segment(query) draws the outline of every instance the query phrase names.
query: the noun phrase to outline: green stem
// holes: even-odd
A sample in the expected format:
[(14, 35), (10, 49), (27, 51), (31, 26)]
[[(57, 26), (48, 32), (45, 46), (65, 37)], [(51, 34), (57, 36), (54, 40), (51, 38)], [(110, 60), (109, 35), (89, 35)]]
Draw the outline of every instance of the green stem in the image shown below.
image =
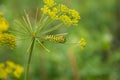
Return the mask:
[(31, 23), (28, 15), (26, 13), (26, 18), (29, 25), (30, 30), (33, 31)]
[(34, 46), (35, 40), (35, 38), (33, 38), (32, 42), (28, 56), (27, 68), (26, 71), (26, 80), (30, 80), (29, 77), (29, 71), (31, 59)]
[(32, 33), (33, 30), (32, 27), (29, 16), (24, 9), (26, 19), (28, 26)]
[[(48, 23), (46, 23), (49, 17), (49, 16), (46, 16), (44, 19), (41, 19), (40, 23), (39, 23), (40, 25), (39, 25), (36, 33), (38, 33)], [(43, 17), (42, 18), (43, 18)], [(44, 21), (44, 22), (43, 21)], [(44, 23), (44, 24), (43, 24)]]
[(45, 16), (45, 14), (43, 14), (38, 23), (38, 26), (36, 28), (35, 33), (38, 33), (39, 29), (41, 28), (42, 22)]
[(39, 11), (37, 7), (36, 12), (35, 21), (35, 25), (36, 25), (38, 17), (38, 16)]
[(32, 32), (29, 27), (29, 23), (28, 25), (27, 21), (23, 15), (23, 20), (27, 29), (28, 29), (29, 33), (33, 33)]
[(13, 29), (15, 30), (7, 31), (10, 32), (16, 35), (16, 34), (24, 36), (30, 36), (25, 33), (20, 31), (21, 30), (17, 30)]
[(43, 19), (44, 19), (45, 15), (46, 14), (42, 14), (42, 16), (39, 21), (39, 25), (37, 26), (40, 26)]
[(55, 20), (49, 19), (47, 20), (46, 21), (46, 22), (42, 27), (40, 30), (40, 31), (44, 30), (48, 25), (49, 27), (49, 23), (50, 24)]
[(20, 29), (24, 30), (26, 33), (30, 33), (29, 32), (27, 29), (20, 21), (16, 20), (14, 21), (19, 28)]
[(24, 38), (16, 38), (16, 41), (26, 40), (30, 37), (26, 37)]
[(60, 28), (63, 23), (57, 25), (51, 29), (44, 32), (43, 34), (45, 34), (56, 30)]
[(50, 52), (50, 50), (48, 50), (37, 38), (37, 42), (48, 52)]

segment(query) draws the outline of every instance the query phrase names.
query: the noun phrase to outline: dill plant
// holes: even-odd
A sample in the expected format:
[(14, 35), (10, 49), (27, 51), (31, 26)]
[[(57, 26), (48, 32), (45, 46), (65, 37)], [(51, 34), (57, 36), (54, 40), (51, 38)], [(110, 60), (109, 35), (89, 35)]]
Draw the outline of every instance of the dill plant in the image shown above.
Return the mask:
[(9, 25), (5, 18), (4, 17), (0, 11), (0, 47), (3, 46), (1, 47), (6, 46), (11, 49), (15, 49), (16, 47), (16, 41), (15, 36), (6, 32), (7, 30), (8, 32), (9, 26)]
[[(42, 41), (49, 40), (47, 41), (52, 41), (58, 43), (65, 43), (66, 41), (66, 39), (64, 35), (47, 35), (54, 31), (59, 29), (64, 25), (68, 26), (68, 27), (72, 26), (76, 26), (78, 23), (80, 19), (80, 15), (79, 14), (76, 10), (68, 8), (66, 5), (62, 4), (58, 4), (53, 0), (43, 0), (44, 4), (42, 8), (37, 8), (35, 18), (31, 20), (31, 17), (26, 13), (28, 12), (24, 11), (25, 13), (25, 15), (21, 17), (23, 18), (21, 20), (17, 19), (15, 20), (16, 26), (16, 28), (14, 28), (14, 32), (17, 33), (17, 37), (18, 35), (24, 39), (32, 40), (31, 41), (30, 46), (29, 46), (27, 51), (28, 55), (28, 59), (27, 63), (25, 80), (29, 80), (29, 70), (30, 66), (31, 58), (33, 51), (34, 48), (36, 43), (40, 45), (42, 47), (47, 51), (49, 52), (49, 49), (46, 48), (42, 42)], [(79, 44), (84, 47), (86, 44), (85, 40), (83, 38), (82, 41), (77, 42), (77, 44), (81, 43)], [(40, 18), (39, 17), (38, 15), (41, 10), (42, 14)], [(54, 22), (55, 26), (51, 27), (50, 28), (51, 23), (52, 25)]]

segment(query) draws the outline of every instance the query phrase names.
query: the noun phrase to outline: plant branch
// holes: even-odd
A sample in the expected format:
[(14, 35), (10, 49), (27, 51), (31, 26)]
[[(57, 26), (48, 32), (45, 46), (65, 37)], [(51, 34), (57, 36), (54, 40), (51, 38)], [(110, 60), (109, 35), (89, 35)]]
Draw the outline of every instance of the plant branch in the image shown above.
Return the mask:
[(44, 34), (54, 31), (60, 28), (63, 23), (57, 25), (56, 26), (49, 30), (44, 32)]
[(48, 50), (37, 38), (37, 42), (48, 52), (50, 52), (50, 50)]
[(32, 39), (32, 44), (31, 44), (28, 56), (27, 68), (26, 71), (26, 79), (24, 80), (30, 80), (29, 77), (29, 71), (31, 59), (34, 46), (35, 40), (35, 38)]

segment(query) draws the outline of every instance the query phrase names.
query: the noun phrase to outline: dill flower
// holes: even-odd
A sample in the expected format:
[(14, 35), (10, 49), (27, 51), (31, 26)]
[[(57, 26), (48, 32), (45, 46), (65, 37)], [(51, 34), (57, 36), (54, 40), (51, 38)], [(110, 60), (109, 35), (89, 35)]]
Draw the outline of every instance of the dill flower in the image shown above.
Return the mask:
[(73, 25), (72, 24), (72, 22), (69, 16), (65, 15), (61, 15), (59, 19), (65, 24), (69, 26)]
[(41, 9), (41, 10), (43, 13), (44, 14), (48, 13), (50, 10), (48, 6), (44, 5)]
[(6, 79), (8, 77), (8, 73), (4, 71), (4, 68), (0, 68), (0, 79)]
[(6, 65), (5, 71), (10, 74), (10, 73), (14, 75), (15, 77), (19, 78), (23, 72), (24, 71), (23, 67), (19, 65), (14, 63), (15, 62), (9, 61), (8, 62), (7, 60)]
[(58, 20), (58, 16), (57, 16), (55, 11), (49, 11), (51, 10), (48, 11), (49, 17), (50, 15), (53, 20)]
[(16, 46), (16, 41), (14, 36), (10, 34), (5, 33), (5, 31), (7, 31), (9, 27), (9, 24), (8, 23), (3, 16), (1, 12), (0, 14), (0, 45), (4, 46), (8, 46), (10, 49), (14, 49)]
[(2, 17), (0, 17), (0, 32), (3, 32), (8, 30), (9, 26), (8, 22)]
[(12, 73), (13, 69), (14, 68), (12, 68), (8, 66), (3, 70), (8, 74)]
[(14, 49), (16, 46), (16, 40), (14, 36), (10, 34), (4, 33), (2, 34), (0, 34), (0, 44), (3, 46), (7, 46), (11, 49)]
[(12, 68), (15, 68), (15, 63), (14, 63), (11, 61), (6, 61), (6, 65)]
[(55, 4), (54, 0), (43, 0), (46, 6), (47, 5), (49, 7), (51, 7), (55, 5), (56, 3)]
[(8, 75), (8, 73), (4, 70), (5, 68), (5, 64), (4, 63), (0, 63), (0, 79), (6, 79)]
[(3, 79), (1, 80), (6, 79), (11, 77), (8, 75), (12, 75), (17, 78), (21, 78), (20, 77), (24, 70), (22, 66), (19, 65), (14, 63), (15, 62), (10, 61), (6, 61), (6, 63), (0, 63), (0, 79)]
[(12, 62), (12, 61), (8, 61), (7, 60), (6, 65), (5, 71), (8, 73), (12, 73), (13, 69), (16, 67), (15, 63)]
[(68, 13), (69, 12), (69, 8), (65, 5), (63, 4), (59, 4), (58, 6), (61, 12), (66, 13)]
[(24, 71), (23, 67), (19, 66), (21, 65), (16, 65), (15, 71), (13, 73), (15, 77), (19, 78), (23, 72)]
[[(53, 20), (57, 20), (62, 22), (66, 25), (68, 26), (77, 25), (80, 19), (80, 15), (79, 14), (76, 10), (68, 8), (66, 5), (62, 4), (56, 4), (55, 6), (51, 7), (51, 8), (47, 6), (47, 5), (46, 3), (43, 7), (42, 9), (41, 7), (41, 12), (42, 10), (43, 14), (49, 15)], [(49, 2), (49, 0), (45, 0), (44, 2), (47, 1), (45, 2)]]
[(82, 37), (78, 43), (82, 49), (83, 48), (86, 46), (86, 40), (83, 38)]
[(3, 68), (5, 65), (2, 63), (0, 63), (0, 68)]

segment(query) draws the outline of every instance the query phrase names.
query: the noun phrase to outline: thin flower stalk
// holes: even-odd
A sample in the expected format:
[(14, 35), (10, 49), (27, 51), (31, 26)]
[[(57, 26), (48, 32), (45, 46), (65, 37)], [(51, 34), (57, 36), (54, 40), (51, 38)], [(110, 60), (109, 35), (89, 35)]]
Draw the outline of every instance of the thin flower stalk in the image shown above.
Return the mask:
[(26, 74), (26, 80), (29, 80), (29, 71), (31, 59), (34, 46), (35, 40), (35, 38), (33, 36), (32, 43), (30, 46), (28, 57), (27, 67)]

